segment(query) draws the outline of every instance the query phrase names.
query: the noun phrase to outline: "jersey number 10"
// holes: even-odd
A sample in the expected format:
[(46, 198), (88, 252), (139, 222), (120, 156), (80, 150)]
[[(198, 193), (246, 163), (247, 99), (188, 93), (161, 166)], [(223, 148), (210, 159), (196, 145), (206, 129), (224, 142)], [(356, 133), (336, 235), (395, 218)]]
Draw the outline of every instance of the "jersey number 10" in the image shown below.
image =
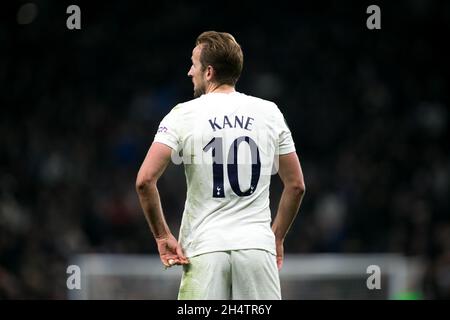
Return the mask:
[[(230, 147), (227, 159), (228, 178), (231, 187), (235, 194), (241, 197), (248, 196), (255, 192), (260, 176), (261, 168), (260, 156), (258, 147), (254, 140), (247, 136), (241, 136), (234, 140)], [(213, 166), (213, 198), (225, 198), (224, 187), (224, 172), (223, 167), (224, 163), (223, 158), (222, 138), (218, 137), (214, 137), (202, 150), (205, 152), (212, 148)], [(237, 156), (239, 144), (244, 141), (248, 143), (251, 151), (251, 179), (250, 188), (244, 192), (240, 189), (238, 177), (238, 169)]]

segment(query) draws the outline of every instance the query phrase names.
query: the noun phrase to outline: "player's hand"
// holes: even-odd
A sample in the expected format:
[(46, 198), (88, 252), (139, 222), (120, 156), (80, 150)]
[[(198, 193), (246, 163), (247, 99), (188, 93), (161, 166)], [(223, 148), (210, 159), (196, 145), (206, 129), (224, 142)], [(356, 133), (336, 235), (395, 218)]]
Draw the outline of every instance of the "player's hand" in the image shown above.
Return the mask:
[(276, 258), (278, 270), (281, 270), (283, 264), (284, 252), (284, 241), (280, 240), (276, 240)]
[(166, 268), (175, 265), (182, 265), (190, 263), (187, 258), (186, 258), (181, 247), (181, 246), (172, 234), (171, 234), (166, 237), (156, 239), (157, 244), (159, 253), (160, 254), (160, 258), (162, 262)]

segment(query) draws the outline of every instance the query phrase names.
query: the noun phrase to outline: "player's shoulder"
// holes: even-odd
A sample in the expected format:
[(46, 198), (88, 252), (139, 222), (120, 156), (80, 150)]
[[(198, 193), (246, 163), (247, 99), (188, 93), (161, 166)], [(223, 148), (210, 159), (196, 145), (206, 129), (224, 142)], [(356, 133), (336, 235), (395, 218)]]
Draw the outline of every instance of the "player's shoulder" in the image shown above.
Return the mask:
[(201, 103), (201, 97), (197, 98), (195, 98), (190, 100), (178, 103), (171, 109), (171, 112), (180, 113), (184, 113), (188, 112), (197, 106)]
[(278, 105), (273, 101), (272, 101), (258, 97), (242, 93), (240, 93), (241, 97), (244, 99), (248, 100), (249, 104), (252, 104), (258, 106), (259, 108), (263, 108), (267, 111), (278, 112), (279, 110)]

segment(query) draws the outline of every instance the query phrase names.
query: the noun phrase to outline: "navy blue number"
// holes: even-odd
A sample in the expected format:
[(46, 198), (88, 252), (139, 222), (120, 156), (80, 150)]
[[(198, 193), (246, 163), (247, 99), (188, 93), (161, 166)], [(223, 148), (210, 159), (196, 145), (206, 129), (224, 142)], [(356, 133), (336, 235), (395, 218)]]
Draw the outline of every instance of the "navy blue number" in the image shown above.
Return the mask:
[[(233, 141), (228, 154), (227, 164), (229, 182), (232, 189), (236, 195), (242, 197), (251, 195), (255, 191), (260, 178), (261, 166), (259, 151), (257, 144), (254, 140), (247, 136), (241, 136)], [(221, 198), (225, 197), (224, 190), (223, 163), (222, 138), (213, 138), (203, 149), (205, 152), (212, 148), (213, 165), (213, 197), (217, 198)], [(240, 190), (238, 175), (238, 148), (241, 142), (247, 142), (250, 148), (252, 165), (251, 180), (249, 189), (244, 192)]]
[(203, 149), (205, 152), (212, 148), (213, 166), (213, 198), (225, 198), (224, 189), (223, 161), (222, 138), (213, 138)]
[[(259, 151), (258, 147), (253, 139), (247, 136), (243, 136), (238, 138), (232, 143), (228, 156), (228, 176), (232, 190), (239, 196), (242, 197), (251, 195), (256, 189), (260, 176), (261, 169), (261, 165)], [(252, 170), (252, 174), (251, 179), (250, 188), (243, 193), (240, 189), (238, 175), (238, 159), (237, 157), (239, 144), (244, 141), (248, 143), (251, 151)]]

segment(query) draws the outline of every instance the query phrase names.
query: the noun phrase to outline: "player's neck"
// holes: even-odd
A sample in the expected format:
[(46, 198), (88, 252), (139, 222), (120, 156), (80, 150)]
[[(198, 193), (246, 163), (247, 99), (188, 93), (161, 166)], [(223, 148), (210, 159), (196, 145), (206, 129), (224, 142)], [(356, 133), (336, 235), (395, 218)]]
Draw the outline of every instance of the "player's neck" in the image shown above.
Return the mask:
[(219, 85), (215, 84), (212, 84), (207, 88), (206, 93), (230, 93), (235, 92), (235, 87), (227, 84), (223, 84)]

